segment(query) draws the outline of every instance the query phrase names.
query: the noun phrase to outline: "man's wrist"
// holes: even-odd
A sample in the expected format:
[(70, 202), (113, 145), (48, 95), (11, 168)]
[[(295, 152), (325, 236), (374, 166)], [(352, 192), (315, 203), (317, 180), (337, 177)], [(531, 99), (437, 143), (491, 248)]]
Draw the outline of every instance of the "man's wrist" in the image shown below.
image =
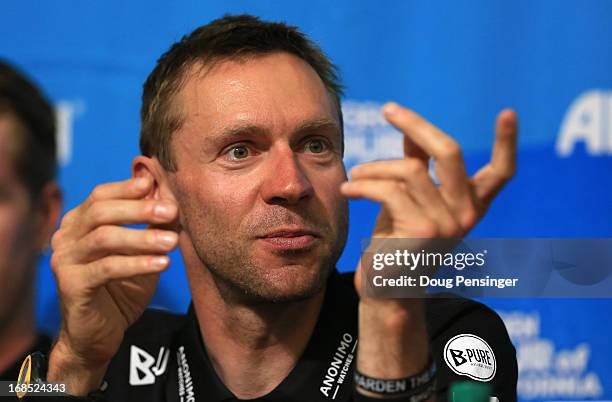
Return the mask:
[(420, 299), (362, 299), (359, 304), (359, 319), (360, 325), (367, 325), (369, 331), (384, 333), (387, 338), (404, 337), (406, 333), (414, 333), (425, 328), (425, 310), (423, 301)]
[(75, 396), (85, 396), (98, 389), (101, 385), (109, 363), (92, 363), (80, 358), (70, 351), (70, 348), (59, 341), (52, 349), (49, 356), (49, 362), (47, 374), (47, 382), (66, 383), (66, 393)]
[(421, 300), (392, 300), (366, 299), (360, 301), (359, 310), (359, 343), (357, 357), (357, 369), (362, 373), (377, 378), (400, 378), (410, 376), (419, 372), (427, 365), (429, 354), (429, 343), (425, 320), (424, 306)]

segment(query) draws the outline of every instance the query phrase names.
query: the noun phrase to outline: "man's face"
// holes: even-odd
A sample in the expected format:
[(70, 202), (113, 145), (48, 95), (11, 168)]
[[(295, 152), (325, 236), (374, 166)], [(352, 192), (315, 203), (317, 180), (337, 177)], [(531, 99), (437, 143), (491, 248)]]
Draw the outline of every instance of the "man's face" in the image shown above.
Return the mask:
[(343, 249), (347, 234), (347, 201), (340, 195), (339, 186), (346, 178), (341, 156), (342, 140), (337, 110), (319, 77), (307, 63), (287, 53), (276, 53), (243, 61), (224, 61), (205, 71), (193, 67), (175, 101), (185, 119), (181, 129), (175, 133), (171, 144), (177, 168), (169, 177), (181, 214), (181, 222), (200, 260), (216, 279), (249, 299), (259, 301), (292, 301), (309, 297), (321, 290)]
[(21, 298), (27, 298), (32, 296), (24, 293), (24, 289), (27, 289), (34, 277), (33, 273), (34, 263), (37, 253), (35, 242), (32, 238), (34, 222), (31, 211), (31, 204), (27, 189), (18, 178), (13, 164), (14, 156), (15, 135), (18, 131), (18, 121), (10, 114), (1, 112), (0, 117), (0, 324), (9, 322), (11, 313), (15, 312)]

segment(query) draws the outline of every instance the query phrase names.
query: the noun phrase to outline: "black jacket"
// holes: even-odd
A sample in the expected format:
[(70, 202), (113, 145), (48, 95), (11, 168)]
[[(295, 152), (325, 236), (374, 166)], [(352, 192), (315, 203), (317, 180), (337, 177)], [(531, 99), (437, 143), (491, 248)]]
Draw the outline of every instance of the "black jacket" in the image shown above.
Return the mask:
[[(121, 347), (110, 365), (105, 378), (107, 385), (104, 395), (104, 400), (117, 402), (152, 401), (216, 402), (237, 400), (217, 376), (205, 351), (193, 307), (190, 308), (186, 316), (155, 310), (148, 310), (127, 332)], [(470, 380), (491, 382), (495, 395), (501, 402), (516, 401), (517, 365), (515, 351), (503, 323), (496, 313), (482, 304), (462, 298), (445, 298), (437, 296), (426, 299), (426, 313), (432, 353), (438, 367), (437, 392), (439, 402), (447, 400), (446, 392), (452, 382)], [(324, 303), (317, 325), (303, 355), (288, 376), (274, 391), (257, 400), (279, 402), (354, 401), (353, 372), (357, 338), (357, 317), (358, 299), (353, 286), (352, 275), (334, 272), (330, 278)]]

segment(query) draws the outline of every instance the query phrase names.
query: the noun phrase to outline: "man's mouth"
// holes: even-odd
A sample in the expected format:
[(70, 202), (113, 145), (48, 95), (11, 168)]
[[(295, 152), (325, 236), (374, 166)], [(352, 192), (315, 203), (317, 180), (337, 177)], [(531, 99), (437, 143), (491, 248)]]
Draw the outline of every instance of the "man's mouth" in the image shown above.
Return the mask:
[(288, 227), (284, 228), (277, 228), (266, 233), (259, 238), (268, 246), (275, 250), (304, 250), (312, 247), (319, 236), (316, 232), (303, 228)]

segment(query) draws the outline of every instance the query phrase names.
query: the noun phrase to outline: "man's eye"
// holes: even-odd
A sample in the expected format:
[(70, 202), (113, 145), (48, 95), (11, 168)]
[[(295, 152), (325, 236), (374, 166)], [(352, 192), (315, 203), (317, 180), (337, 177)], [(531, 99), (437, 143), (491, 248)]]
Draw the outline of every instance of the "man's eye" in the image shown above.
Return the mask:
[(249, 156), (250, 154), (249, 150), (246, 146), (242, 145), (238, 145), (240, 146), (235, 146), (230, 149), (229, 150), (227, 154), (231, 160), (238, 160), (243, 159)]
[(314, 139), (309, 141), (306, 145), (306, 149), (308, 152), (315, 153), (321, 153), (327, 150), (327, 144), (322, 140), (318, 139)]

